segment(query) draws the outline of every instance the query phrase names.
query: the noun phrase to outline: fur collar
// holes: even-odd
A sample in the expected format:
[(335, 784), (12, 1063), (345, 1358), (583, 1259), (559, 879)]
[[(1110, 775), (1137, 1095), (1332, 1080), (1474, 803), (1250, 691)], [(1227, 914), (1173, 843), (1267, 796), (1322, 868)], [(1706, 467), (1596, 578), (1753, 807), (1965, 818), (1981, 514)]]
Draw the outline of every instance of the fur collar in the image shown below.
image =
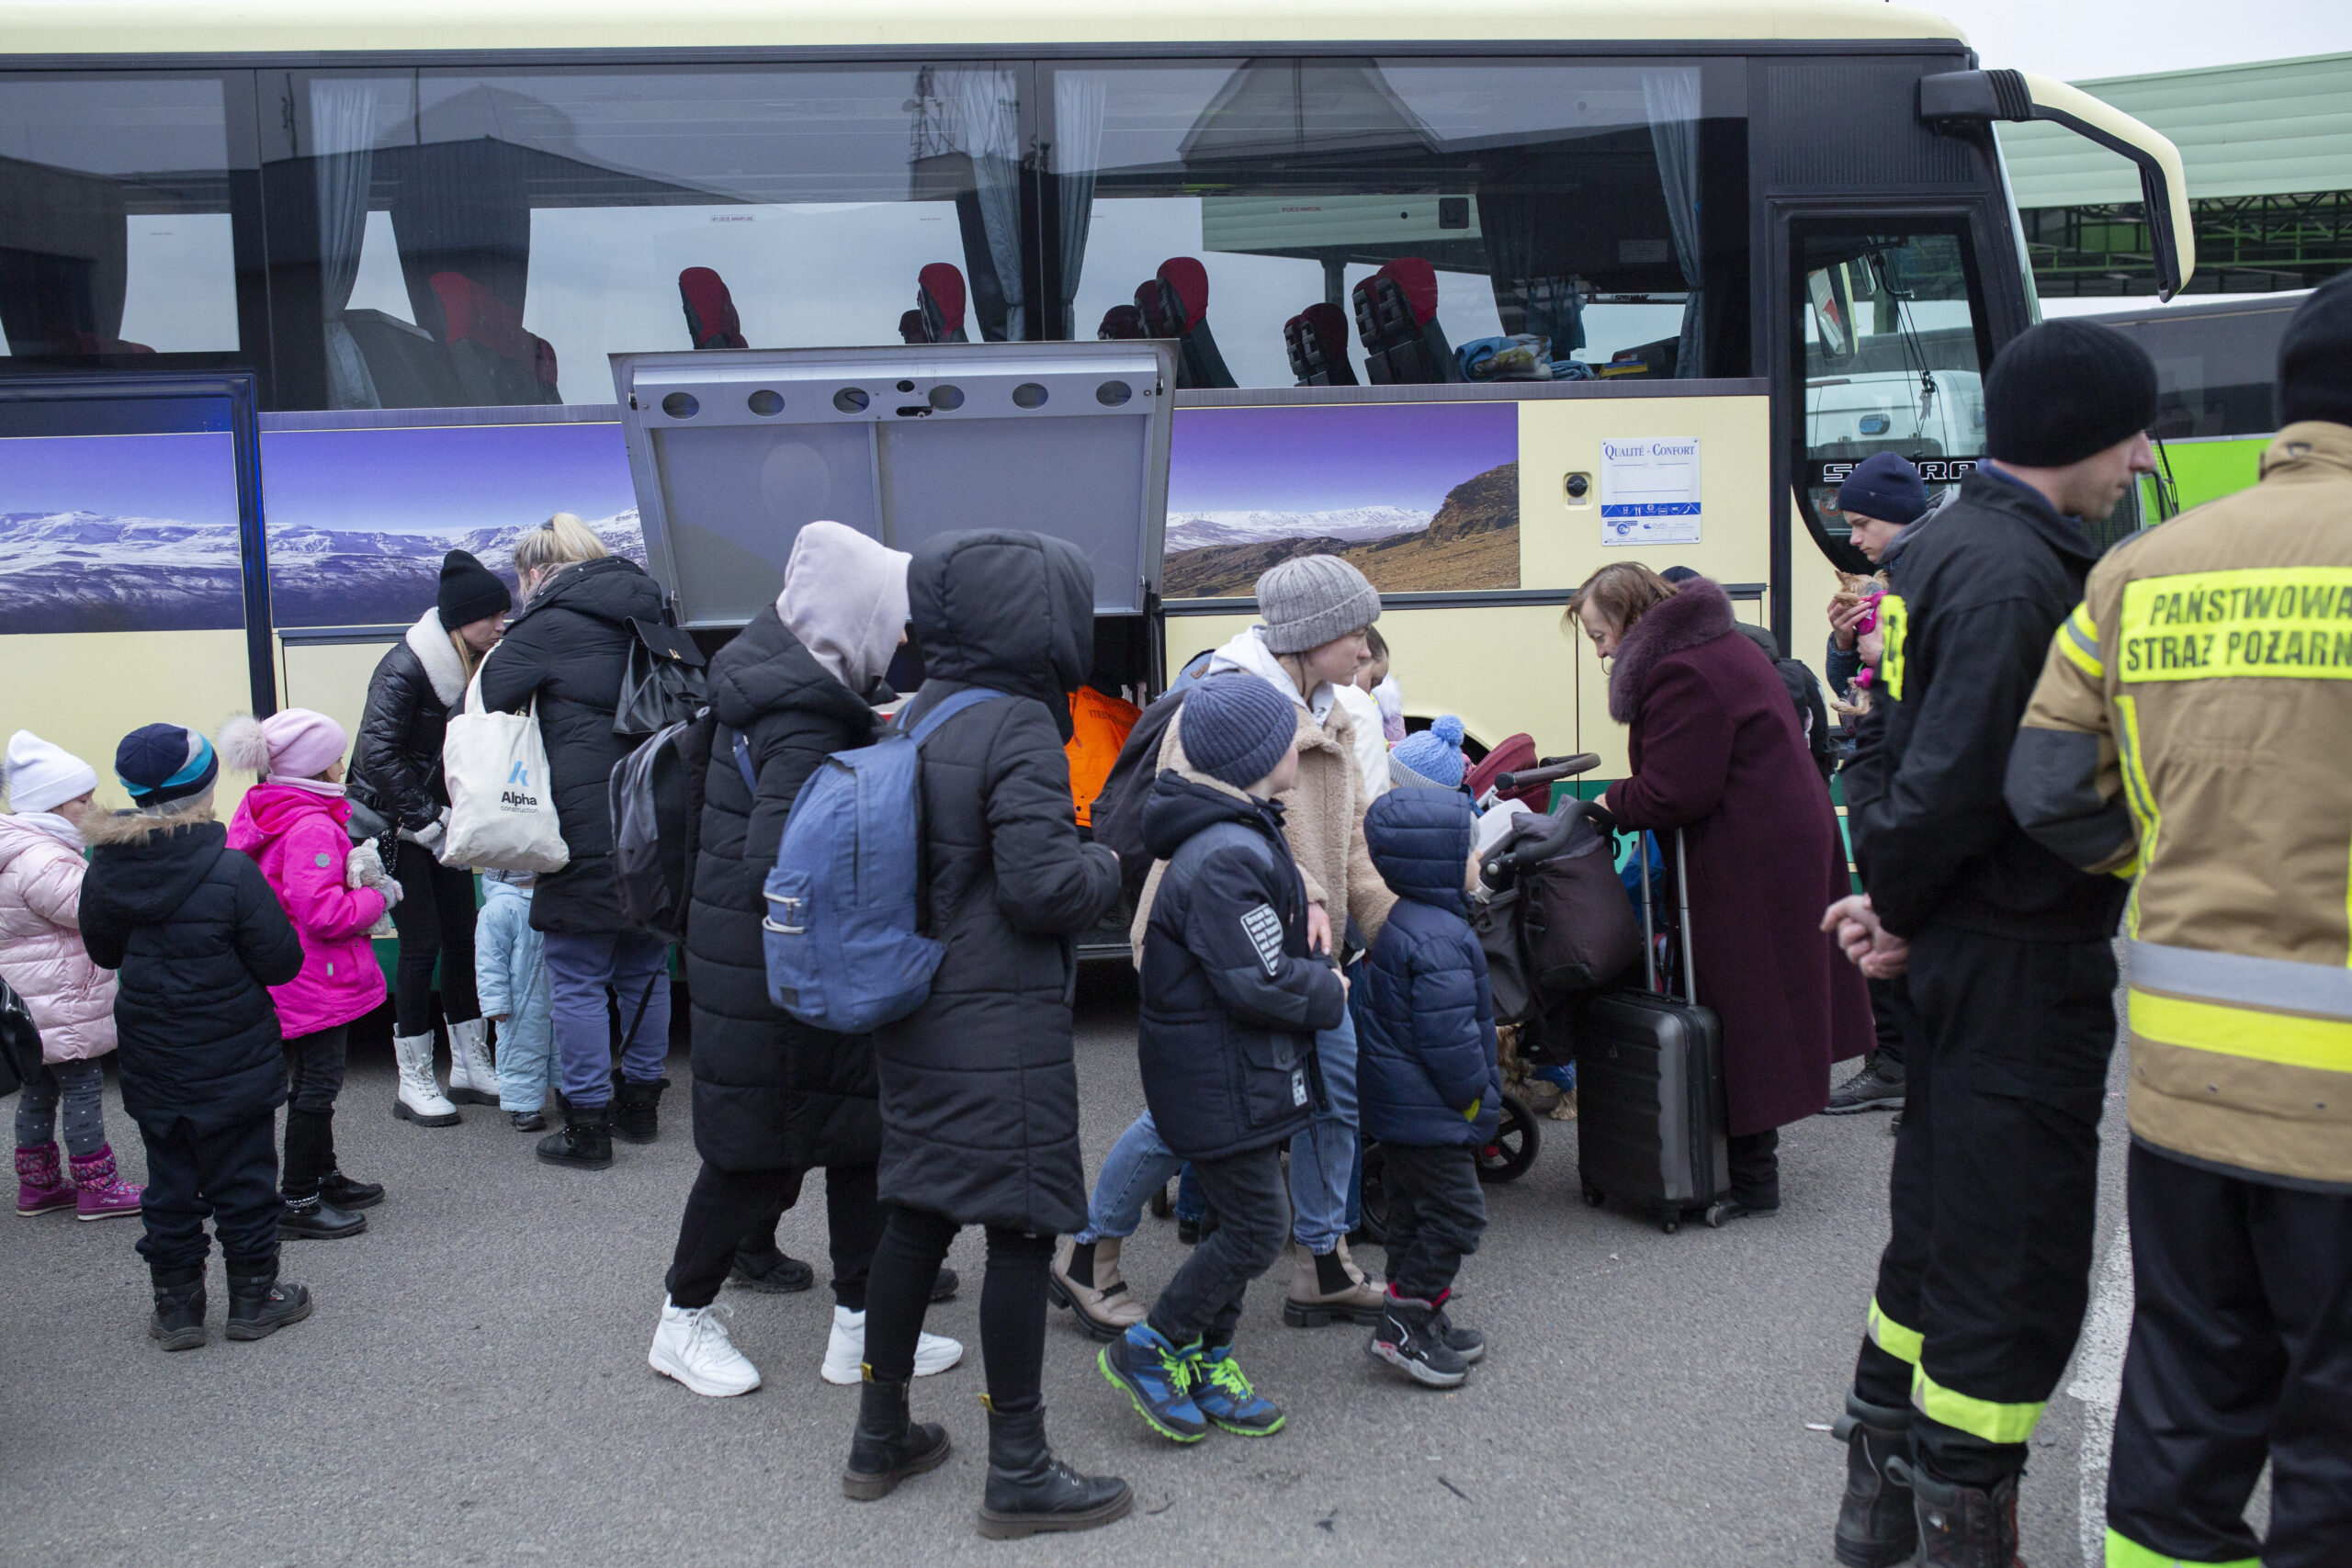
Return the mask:
[(139, 844), (156, 835), (168, 833), (186, 827), (216, 821), (212, 800), (209, 794), (199, 802), (185, 804), (170, 811), (153, 815), (137, 810), (85, 813), (82, 825), (84, 839), (89, 846)]
[(1731, 602), (1718, 584), (1705, 578), (1687, 580), (1674, 595), (1653, 607), (1626, 630), (1613, 660), (1609, 685), (1611, 716), (1619, 723), (1632, 724), (1657, 665), (1667, 657), (1694, 649), (1733, 633), (1735, 622)]
[(429, 609), (403, 634), (406, 644), (421, 663), (437, 700), (447, 708), (455, 709), (467, 689), (468, 673), (448, 632), (442, 625), (437, 609)]

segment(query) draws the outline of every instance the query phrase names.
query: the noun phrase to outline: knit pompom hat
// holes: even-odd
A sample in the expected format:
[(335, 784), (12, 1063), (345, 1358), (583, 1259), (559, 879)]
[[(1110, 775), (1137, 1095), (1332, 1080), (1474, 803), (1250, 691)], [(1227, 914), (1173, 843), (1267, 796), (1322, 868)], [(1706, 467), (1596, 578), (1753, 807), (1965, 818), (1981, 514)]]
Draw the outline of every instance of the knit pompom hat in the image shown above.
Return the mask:
[(1347, 561), (1332, 556), (1308, 555), (1280, 562), (1260, 577), (1254, 588), (1267, 649), (1279, 655), (1306, 652), (1371, 625), (1382, 614), (1378, 594), (1360, 570)]
[(308, 709), (288, 708), (258, 721), (244, 714), (233, 717), (223, 727), (217, 744), (224, 764), (264, 778), (318, 778), (345, 755), (349, 739), (340, 725), (326, 716)]
[(1465, 729), (1456, 716), (1441, 716), (1429, 728), (1411, 735), (1391, 750), (1389, 760), (1393, 782), (1399, 785), (1460, 789), (1466, 771), (1466, 760), (1461, 745)]
[(1203, 679), (1188, 691), (1177, 721), (1183, 755), (1192, 768), (1237, 789), (1244, 789), (1271, 773), (1294, 741), (1297, 727), (1296, 708), (1291, 698), (1261, 677), (1244, 671), (1229, 671)]

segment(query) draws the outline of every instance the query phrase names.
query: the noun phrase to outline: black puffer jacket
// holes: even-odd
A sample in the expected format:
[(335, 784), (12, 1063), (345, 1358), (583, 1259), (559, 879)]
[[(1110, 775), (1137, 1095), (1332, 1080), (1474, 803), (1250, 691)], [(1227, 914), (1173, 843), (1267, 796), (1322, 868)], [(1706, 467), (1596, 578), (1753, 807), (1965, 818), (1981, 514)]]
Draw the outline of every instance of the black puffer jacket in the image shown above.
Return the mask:
[(352, 761), (349, 792), (354, 800), (372, 807), (396, 828), (418, 830), (434, 822), (450, 803), (440, 766), (447, 717), (462, 702), (469, 671), (435, 610), (428, 610), (381, 659), (371, 677)]
[(269, 1111), (287, 1099), (280, 1024), (267, 987), (292, 982), (304, 963), (300, 940), (256, 864), (226, 845), (226, 828), (204, 815), (117, 813), (87, 818), (84, 832), (94, 852), (78, 906), (80, 929), (93, 962), (120, 974), (115, 1013), (125, 1110), (145, 1123), (185, 1118), (199, 1132), (211, 1132)]
[(946, 946), (929, 999), (914, 1013), (876, 1032), (876, 1051), (884, 1128), (878, 1196), (969, 1224), (992, 1224), (1041, 1234), (1074, 1232), (1084, 1224), (1087, 1192), (1080, 1148), (1070, 1008), (1076, 976), (1071, 937), (1094, 928), (1121, 895), (1117, 856), (1077, 837), (1064, 743), (1069, 724), (1067, 697), (1091, 667), (1093, 593), (1091, 567), (1075, 546), (1030, 533), (970, 531), (939, 535), (916, 552), (910, 571), (911, 615), (930, 678), (909, 705), (910, 723), (955, 690), (980, 684), (1024, 700), (984, 702), (947, 720), (922, 746), (926, 931)]
[(1277, 1142), (1306, 1127), (1313, 1111), (1313, 1035), (1342, 1022), (1346, 990), (1330, 962), (1308, 955), (1304, 885), (1282, 830), (1282, 809), (1197, 775), (1169, 770), (1158, 774), (1144, 809), (1145, 842), (1153, 858), (1169, 862), (1152, 905), (1142, 948), (1138, 1051), (1144, 1090), (1158, 1130), (1172, 1150), (1188, 1159), (1212, 1159)]
[(545, 581), (487, 659), (481, 673), (482, 700), (490, 711), (517, 711), (536, 694), (558, 817), (571, 859), (561, 871), (537, 879), (531, 924), (541, 931), (582, 934), (628, 931), (610, 861), (612, 839), (608, 788), (611, 771), (632, 747), (612, 728), (630, 639), (625, 621), (659, 622), (664, 600), (660, 586), (631, 560), (609, 556), (565, 567)]
[(2086, 875), (2025, 834), (2007, 807), (2003, 791), (2010, 750), (2055, 632), (2076, 604), (2098, 551), (2079, 521), (2061, 516), (2037, 491), (1981, 468), (1901, 554), (1880, 613), (1886, 641), (1872, 715), (1846, 785), (1854, 856), (1876, 910), (1890, 931), (1907, 938), (1929, 922), (2025, 941), (2090, 942), (2110, 937), (2129, 888), (2118, 878)]
[[(769, 1002), (761, 929), (763, 886), (792, 806), (805, 782), (830, 753), (870, 744), (876, 726), (874, 712), (797, 641), (771, 605), (711, 660), (709, 687), (717, 718), (685, 944), (693, 1011), (694, 1130), (698, 1153), (715, 1168), (741, 1170), (874, 1163), (881, 1146), (871, 1040), (804, 1026)], [(755, 801), (732, 754), (735, 733), (743, 733), (758, 785)]]

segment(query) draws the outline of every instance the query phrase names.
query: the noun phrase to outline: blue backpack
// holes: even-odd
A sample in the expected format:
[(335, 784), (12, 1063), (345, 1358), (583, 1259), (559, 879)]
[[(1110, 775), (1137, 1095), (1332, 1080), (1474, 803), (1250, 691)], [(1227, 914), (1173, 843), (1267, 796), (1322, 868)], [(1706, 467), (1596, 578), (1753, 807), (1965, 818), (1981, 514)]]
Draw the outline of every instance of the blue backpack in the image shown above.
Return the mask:
[[(919, 747), (939, 726), (958, 713), (1007, 694), (973, 686), (946, 697), (908, 732), (894, 725), (876, 744), (830, 756), (804, 784), (787, 817), (775, 866), (765, 878), (763, 942), (771, 1001), (803, 1023), (840, 1033), (862, 1033), (913, 1012), (926, 998), (944, 946), (917, 931), (922, 834)], [(748, 749), (739, 733), (735, 742), (739, 762), (750, 775)]]

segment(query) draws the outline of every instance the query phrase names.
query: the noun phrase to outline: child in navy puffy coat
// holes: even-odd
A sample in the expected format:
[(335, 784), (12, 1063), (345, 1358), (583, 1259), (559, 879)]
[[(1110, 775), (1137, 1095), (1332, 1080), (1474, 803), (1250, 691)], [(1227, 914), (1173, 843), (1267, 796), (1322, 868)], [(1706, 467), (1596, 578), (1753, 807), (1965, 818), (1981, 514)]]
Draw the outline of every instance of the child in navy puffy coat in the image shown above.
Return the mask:
[(1282, 1411), (1255, 1391), (1232, 1357), (1246, 1285), (1279, 1261), (1292, 1227), (1279, 1145), (1307, 1127), (1316, 1104), (1314, 1036), (1341, 1021), (1348, 987), (1328, 954), (1309, 951), (1305, 886), (1283, 833), (1282, 807), (1272, 801), (1298, 774), (1294, 704), (1268, 682), (1247, 672), (1220, 675), (1193, 686), (1182, 714), (1187, 771), (1165, 770), (1155, 780), (1142, 817), (1147, 848), (1165, 864), (1149, 913), (1142, 956), (1138, 1048), (1143, 1089), (1160, 1138), (1193, 1168), (1219, 1220), (1170, 1281), (1145, 1317), (1102, 1350), (1097, 1364), (1157, 1432), (1177, 1442), (1198, 1442), (1211, 1424), (1245, 1436), (1270, 1436), (1284, 1424)]
[(1458, 790), (1404, 787), (1374, 801), (1364, 829), (1373, 861), (1397, 900), (1364, 965), (1360, 1019), (1359, 1092), (1363, 1131), (1382, 1144), (1389, 1203), (1386, 1312), (1366, 1351), (1426, 1386), (1455, 1387), (1486, 1349), (1482, 1337), (1453, 1325), (1445, 1311), (1463, 1257), (1476, 1251), (1487, 1223), (1475, 1152), (1496, 1135), (1501, 1097), (1492, 996), (1483, 951), (1468, 922), (1467, 888), (1477, 874), (1472, 803)]

